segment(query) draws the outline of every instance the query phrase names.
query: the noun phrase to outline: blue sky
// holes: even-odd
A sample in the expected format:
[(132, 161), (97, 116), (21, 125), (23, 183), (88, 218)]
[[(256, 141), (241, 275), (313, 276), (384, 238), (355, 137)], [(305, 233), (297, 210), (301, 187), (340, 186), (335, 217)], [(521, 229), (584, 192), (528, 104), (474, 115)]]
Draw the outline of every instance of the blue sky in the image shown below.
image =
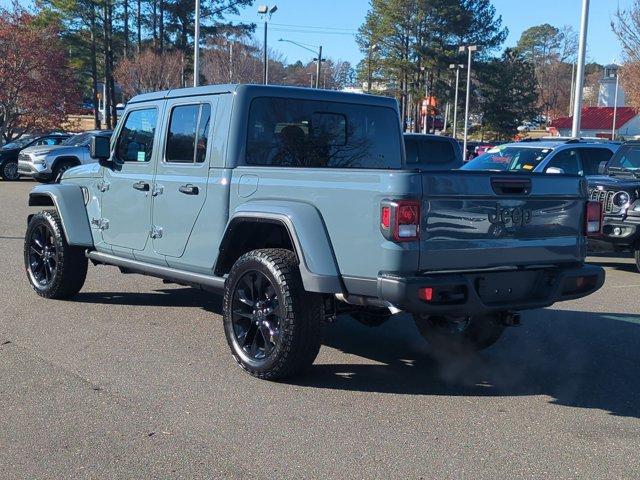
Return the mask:
[[(308, 62), (314, 55), (294, 45), (277, 42), (281, 38), (314, 45), (323, 44), (324, 56), (351, 61), (354, 65), (362, 58), (355, 42), (355, 32), (363, 21), (369, 6), (369, 0), (256, 0), (255, 5), (244, 10), (238, 18), (244, 21), (261, 22), (256, 12), (258, 4), (277, 4), (279, 8), (272, 18), (269, 37), (270, 47), (279, 49), (291, 63), (298, 59)], [(505, 46), (513, 46), (524, 30), (531, 26), (547, 23), (560, 27), (568, 24), (579, 30), (581, 0), (492, 0), (498, 12), (503, 18), (503, 23), (511, 31)], [(591, 0), (588, 55), (590, 61), (607, 63), (620, 58), (620, 47), (610, 28), (610, 22), (613, 14), (618, 7), (624, 8), (630, 6), (634, 0)], [(10, 6), (11, 0), (0, 0), (0, 6)], [(256, 33), (262, 40), (262, 25)]]
[[(355, 64), (362, 58), (355, 42), (354, 33), (363, 21), (369, 6), (369, 0), (273, 0), (269, 1), (256, 1), (255, 6), (245, 10), (241, 15), (241, 20), (260, 21), (256, 11), (259, 4), (266, 3), (270, 5), (277, 4), (279, 8), (272, 18), (269, 37), (270, 45), (284, 53), (290, 62), (298, 59), (309, 60), (313, 55), (295, 46), (276, 42), (282, 37), (295, 41), (317, 45), (322, 43), (326, 56), (348, 60)], [(503, 18), (503, 23), (511, 31), (505, 46), (511, 46), (515, 44), (523, 31), (531, 26), (547, 23), (557, 26), (572, 25), (578, 32), (582, 0), (492, 0), (498, 12)], [(588, 56), (590, 60), (602, 63), (609, 63), (620, 56), (620, 47), (610, 28), (610, 22), (613, 14), (619, 5), (623, 8), (630, 6), (633, 0), (591, 0), (591, 6)], [(257, 34), (261, 39), (262, 31), (260, 25)]]

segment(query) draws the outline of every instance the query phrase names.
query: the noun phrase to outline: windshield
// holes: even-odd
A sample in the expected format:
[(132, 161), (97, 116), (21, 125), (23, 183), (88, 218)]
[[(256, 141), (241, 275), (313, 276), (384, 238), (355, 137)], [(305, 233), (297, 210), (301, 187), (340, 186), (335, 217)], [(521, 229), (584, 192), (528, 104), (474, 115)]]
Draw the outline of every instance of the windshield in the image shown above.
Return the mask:
[(91, 138), (93, 134), (92, 132), (87, 132), (75, 135), (74, 135), (64, 140), (60, 145), (71, 146), (80, 146), (89, 145)]
[(33, 141), (33, 137), (24, 137), (22, 138), (14, 141), (7, 144), (2, 147), (3, 150), (8, 150), (27, 147), (26, 146), (32, 141)]
[(549, 148), (536, 148), (516, 146), (498, 146), (475, 158), (463, 166), (462, 169), (467, 170), (482, 170), (505, 171), (533, 171), (548, 154), (553, 150)]
[(611, 160), (608, 166), (609, 170), (623, 169), (626, 170), (640, 173), (640, 145), (627, 145), (622, 147), (621, 147)]

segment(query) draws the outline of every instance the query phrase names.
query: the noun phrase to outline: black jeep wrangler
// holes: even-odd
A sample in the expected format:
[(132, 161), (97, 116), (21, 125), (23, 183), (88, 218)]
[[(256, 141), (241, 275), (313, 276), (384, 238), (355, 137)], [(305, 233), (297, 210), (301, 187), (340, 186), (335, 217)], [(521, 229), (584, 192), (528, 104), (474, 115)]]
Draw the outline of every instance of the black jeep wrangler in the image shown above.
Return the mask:
[(623, 144), (604, 169), (604, 175), (589, 177), (589, 191), (590, 199), (599, 201), (602, 205), (604, 214), (604, 220), (602, 236), (601, 240), (611, 243), (616, 251), (633, 251), (637, 267), (640, 272), (640, 140)]

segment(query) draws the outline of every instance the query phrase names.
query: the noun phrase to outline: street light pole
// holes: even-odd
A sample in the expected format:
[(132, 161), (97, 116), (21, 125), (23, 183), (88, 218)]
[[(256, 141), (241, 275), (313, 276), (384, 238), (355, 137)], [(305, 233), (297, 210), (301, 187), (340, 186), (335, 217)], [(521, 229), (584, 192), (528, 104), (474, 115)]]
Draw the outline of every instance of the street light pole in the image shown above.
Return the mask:
[(619, 81), (620, 76), (619, 72), (616, 72), (616, 87), (614, 98), (614, 110), (613, 117), (612, 138), (611, 136), (612, 141), (615, 140), (616, 135), (617, 119), (618, 103)]
[(261, 5), (258, 9), (258, 14), (262, 15), (264, 19), (264, 30), (263, 53), (263, 76), (264, 84), (267, 85), (269, 80), (268, 79), (269, 72), (268, 59), (268, 22), (273, 14), (278, 10), (278, 6), (274, 5), (270, 8), (266, 5)]
[[(310, 45), (301, 43), (286, 39), (281, 38), (277, 41), (281, 42), (285, 42), (293, 44), (297, 46), (313, 53), (317, 55), (313, 60), (318, 62), (316, 69), (315, 89), (319, 89), (320, 82), (321, 66), (322, 61), (324, 61), (322, 57), (322, 53), (323, 47), (321, 46)], [(309, 47), (317, 48), (317, 51), (310, 48)]]
[(450, 64), (449, 68), (456, 71), (455, 75), (456, 77), (455, 84), (454, 103), (453, 112), (454, 110), (453, 117), (453, 128), (452, 135), (455, 139), (457, 135), (457, 121), (458, 107), (459, 85), (460, 69), (465, 67), (464, 65), (458, 64)]
[(372, 53), (378, 50), (378, 48), (379, 48), (377, 44), (373, 44), (368, 47), (367, 65), (368, 71), (368, 76), (367, 93), (371, 93), (372, 83), (372, 68), (371, 64), (372, 60)]
[(199, 85), (200, 60), (199, 57), (200, 50), (199, 46), (200, 38), (200, 0), (195, 0), (195, 17), (194, 40), (194, 65), (193, 86), (196, 87)]
[(477, 51), (477, 46), (474, 45), (470, 46), (466, 46), (460, 47), (460, 52), (468, 51), (467, 80), (466, 94), (465, 113), (464, 131), (463, 152), (463, 157), (466, 161), (467, 155), (468, 134), (469, 120), (470, 96), (471, 84), (471, 78), (472, 56), (473, 52)]
[(581, 118), (583, 98), (583, 93), (587, 40), (589, 13), (589, 0), (583, 0), (582, 9), (579, 46), (578, 59), (575, 88), (574, 93), (574, 104), (572, 132), (572, 137), (577, 139), (581, 130)]

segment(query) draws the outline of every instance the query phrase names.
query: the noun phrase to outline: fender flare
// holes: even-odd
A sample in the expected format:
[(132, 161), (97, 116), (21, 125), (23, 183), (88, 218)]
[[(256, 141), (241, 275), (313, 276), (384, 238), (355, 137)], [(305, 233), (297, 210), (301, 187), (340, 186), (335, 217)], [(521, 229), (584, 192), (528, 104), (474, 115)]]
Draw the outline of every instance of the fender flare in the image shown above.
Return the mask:
[(267, 221), (282, 224), (288, 232), (292, 242), (299, 261), (299, 267), (305, 291), (321, 293), (344, 293), (345, 290), (334, 253), (325, 224), (319, 211), (311, 205), (297, 202), (279, 201), (251, 201), (238, 206), (230, 217), (221, 246), (225, 244), (225, 239), (230, 231), (230, 225), (240, 221)]
[(48, 184), (46, 185), (39, 185), (33, 188), (29, 195), (29, 206), (54, 206), (59, 214), (67, 243), (74, 246), (94, 247), (93, 239), (85, 205), (83, 192), (81, 187), (77, 185), (67, 184)]

